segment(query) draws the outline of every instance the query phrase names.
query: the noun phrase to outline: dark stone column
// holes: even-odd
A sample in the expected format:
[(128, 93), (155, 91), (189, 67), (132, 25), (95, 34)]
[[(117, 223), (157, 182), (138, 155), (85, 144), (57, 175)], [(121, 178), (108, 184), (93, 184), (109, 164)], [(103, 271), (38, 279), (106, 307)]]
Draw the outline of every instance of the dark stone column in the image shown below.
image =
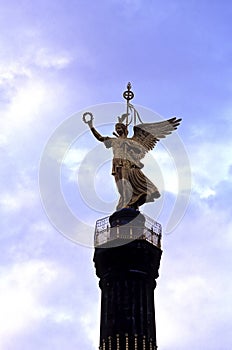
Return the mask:
[(100, 337), (100, 349), (105, 350), (124, 350), (128, 349), (147, 350), (151, 350), (156, 349), (156, 333), (155, 320), (154, 291), (156, 284), (155, 279), (159, 276), (158, 273), (162, 250), (145, 239), (136, 239), (125, 244), (108, 248), (99, 247), (95, 248), (94, 261), (97, 275), (100, 279), (99, 285), (101, 289), (101, 314)]

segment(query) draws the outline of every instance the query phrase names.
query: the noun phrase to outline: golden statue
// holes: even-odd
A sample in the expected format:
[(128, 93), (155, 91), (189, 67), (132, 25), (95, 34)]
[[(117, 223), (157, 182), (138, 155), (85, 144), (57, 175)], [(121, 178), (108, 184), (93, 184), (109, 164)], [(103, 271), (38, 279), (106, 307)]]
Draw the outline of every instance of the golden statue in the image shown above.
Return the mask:
[[(177, 128), (181, 120), (174, 117), (164, 121), (152, 123), (142, 123), (134, 126), (134, 134), (132, 138), (128, 138), (128, 109), (127, 113), (122, 115), (115, 127), (114, 137), (103, 136), (93, 127), (93, 117), (92, 113), (86, 112), (83, 116), (84, 123), (87, 123), (94, 136), (108, 148), (112, 147), (113, 151), (112, 175), (114, 176), (116, 184), (120, 197), (116, 209), (119, 210), (123, 208), (132, 208), (137, 209), (145, 203), (152, 202), (161, 196), (157, 188), (144, 174), (141, 170), (144, 166), (141, 162), (147, 152), (153, 149), (158, 141), (168, 135)], [(86, 115), (90, 115), (90, 120), (86, 121)], [(128, 103), (128, 107), (132, 108), (132, 105)], [(126, 119), (126, 124), (122, 123)], [(128, 91), (133, 94), (130, 90), (128, 87)], [(138, 112), (133, 108), (136, 113)], [(128, 100), (132, 98), (127, 98)]]

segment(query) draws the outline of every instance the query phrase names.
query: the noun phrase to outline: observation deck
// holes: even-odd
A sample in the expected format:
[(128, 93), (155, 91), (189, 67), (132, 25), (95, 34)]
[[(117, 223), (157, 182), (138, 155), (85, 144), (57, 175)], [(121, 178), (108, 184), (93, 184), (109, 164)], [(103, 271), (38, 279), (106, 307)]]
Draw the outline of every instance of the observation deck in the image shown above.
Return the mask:
[(102, 218), (96, 221), (95, 230), (94, 241), (95, 247), (110, 247), (116, 246), (127, 243), (134, 240), (145, 240), (151, 243), (158, 248), (161, 248), (162, 226), (157, 222), (146, 215), (138, 212), (137, 216), (130, 221), (126, 220), (111, 219), (113, 215), (108, 217)]

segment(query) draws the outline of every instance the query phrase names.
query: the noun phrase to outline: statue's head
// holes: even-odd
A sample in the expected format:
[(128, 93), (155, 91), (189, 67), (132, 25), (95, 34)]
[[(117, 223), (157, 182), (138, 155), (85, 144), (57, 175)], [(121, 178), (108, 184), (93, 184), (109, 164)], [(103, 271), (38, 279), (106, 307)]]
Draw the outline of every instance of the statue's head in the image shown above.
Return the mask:
[(127, 138), (128, 132), (128, 130), (126, 125), (122, 123), (117, 123), (115, 126), (115, 130), (119, 136), (121, 136), (125, 135)]

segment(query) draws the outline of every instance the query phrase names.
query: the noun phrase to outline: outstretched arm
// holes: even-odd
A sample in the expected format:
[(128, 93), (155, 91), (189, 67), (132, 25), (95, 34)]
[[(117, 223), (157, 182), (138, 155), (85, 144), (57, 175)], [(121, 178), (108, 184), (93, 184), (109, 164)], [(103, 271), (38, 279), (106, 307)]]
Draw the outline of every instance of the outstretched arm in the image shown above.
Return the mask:
[(103, 142), (104, 142), (110, 139), (109, 137), (105, 137), (103, 136), (94, 128), (92, 119), (87, 122), (87, 123), (91, 131), (98, 141)]

